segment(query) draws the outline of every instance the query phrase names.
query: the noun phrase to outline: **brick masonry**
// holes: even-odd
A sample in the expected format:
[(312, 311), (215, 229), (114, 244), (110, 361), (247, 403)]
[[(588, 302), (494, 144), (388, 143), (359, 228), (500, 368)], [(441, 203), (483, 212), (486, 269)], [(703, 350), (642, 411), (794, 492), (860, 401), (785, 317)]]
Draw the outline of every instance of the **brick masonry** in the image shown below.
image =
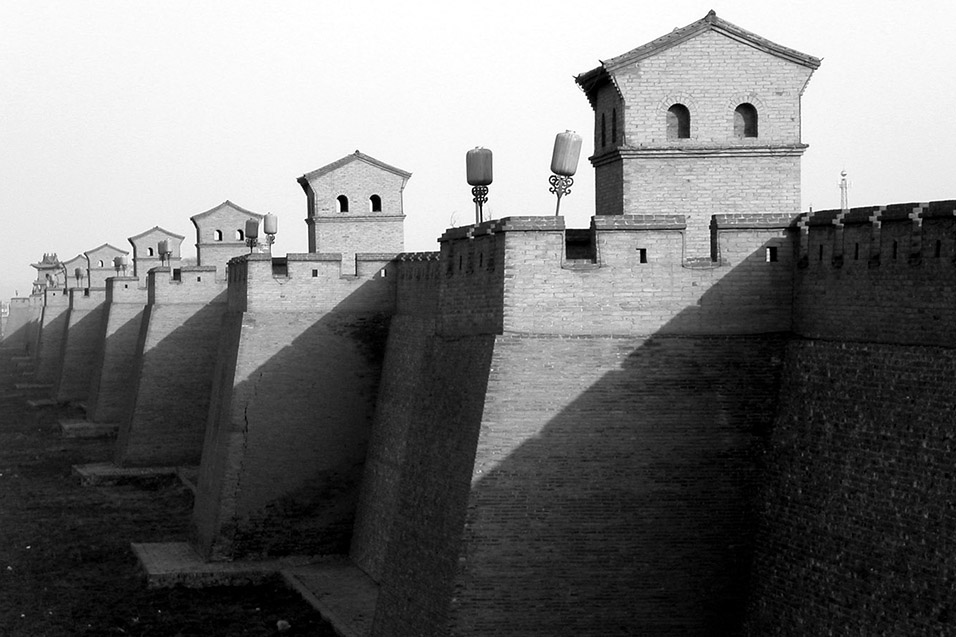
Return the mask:
[(222, 316), (226, 308), (226, 282), (216, 280), (216, 267), (182, 267), (181, 281), (173, 281), (165, 270), (153, 269), (149, 274), (148, 297), (137, 345), (133, 401), (128, 419), (121, 423), (114, 453), (115, 464), (123, 466), (162, 466), (199, 464), (208, 409)]
[(102, 329), (105, 313), (106, 289), (91, 288), (70, 290), (70, 303), (67, 315), (67, 325), (62, 346), (60, 374), (55, 384), (54, 397), (59, 402), (84, 401), (88, 398), (95, 361), (102, 346)]
[(103, 324), (97, 356), (92, 367), (87, 414), (89, 420), (102, 423), (117, 423), (127, 421), (130, 412), (135, 374), (136, 353), (147, 297), (147, 289), (138, 287), (139, 277), (115, 277), (107, 280), (106, 316)]

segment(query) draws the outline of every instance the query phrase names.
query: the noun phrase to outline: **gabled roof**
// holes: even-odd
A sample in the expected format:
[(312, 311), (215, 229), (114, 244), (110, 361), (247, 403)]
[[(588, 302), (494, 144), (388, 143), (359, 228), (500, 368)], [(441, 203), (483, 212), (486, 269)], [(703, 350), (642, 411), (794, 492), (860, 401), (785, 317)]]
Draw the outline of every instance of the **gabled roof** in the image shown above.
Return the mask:
[(128, 238), (131, 243), (153, 232), (158, 231), (170, 237), (177, 238), (181, 240), (185, 240), (185, 236), (182, 236), (168, 231), (158, 226), (154, 226), (154, 227), (139, 234)]
[(298, 178), (297, 181), (303, 185), (316, 178), (336, 170), (354, 161), (361, 161), (378, 168), (395, 174), (400, 176), (406, 180), (411, 177), (411, 173), (402, 170), (378, 160), (356, 150), (353, 154), (344, 157), (332, 163), (308, 173)]
[(130, 253), (107, 243), (105, 243), (95, 248), (85, 252), (83, 254), (88, 257), (89, 254), (102, 250), (106, 248), (109, 248), (116, 252), (120, 254), (127, 255)]
[(579, 75), (575, 79), (582, 89), (589, 93), (595, 88), (610, 80), (610, 75), (616, 70), (652, 56), (686, 41), (707, 31), (714, 31), (752, 47), (788, 61), (814, 69), (820, 66), (820, 59), (780, 45), (717, 17), (715, 11), (711, 10), (705, 17), (682, 28), (675, 29), (670, 33), (621, 55), (601, 62), (601, 66)]
[(227, 200), (222, 203), (204, 212), (194, 215), (190, 218), (195, 225), (197, 220), (209, 215), (225, 207), (229, 207), (240, 212), (247, 214), (252, 217), (259, 219), (263, 219), (264, 215), (253, 212), (236, 205), (229, 200)]

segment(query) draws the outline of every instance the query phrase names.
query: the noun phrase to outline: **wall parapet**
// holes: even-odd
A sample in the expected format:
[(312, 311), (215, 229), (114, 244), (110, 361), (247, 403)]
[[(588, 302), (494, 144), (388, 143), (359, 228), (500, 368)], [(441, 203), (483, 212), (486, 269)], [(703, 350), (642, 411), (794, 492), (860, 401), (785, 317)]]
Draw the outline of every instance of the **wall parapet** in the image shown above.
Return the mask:
[(592, 228), (597, 231), (632, 230), (683, 230), (687, 228), (686, 216), (682, 214), (653, 214), (649, 215), (601, 215), (592, 217)]

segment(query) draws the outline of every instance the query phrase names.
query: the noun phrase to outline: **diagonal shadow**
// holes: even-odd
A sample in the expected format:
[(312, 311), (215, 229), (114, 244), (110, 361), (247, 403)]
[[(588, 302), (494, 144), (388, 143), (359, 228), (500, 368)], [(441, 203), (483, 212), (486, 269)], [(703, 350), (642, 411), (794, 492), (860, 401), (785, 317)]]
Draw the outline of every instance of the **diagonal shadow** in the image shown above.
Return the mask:
[[(387, 361), (403, 371), (386, 373), (380, 392), (379, 417), (369, 455), (365, 489), (378, 482), (378, 493), (365, 494), (351, 557), (381, 585), (373, 634), (672, 635), (731, 635), (740, 633), (748, 589), (757, 511), (758, 462), (773, 418), (789, 321), (790, 287), (772, 290), (777, 281), (791, 281), (793, 245), (772, 241), (743, 256), (697, 298), (644, 336), (600, 335), (600, 317), (594, 317), (594, 329), (567, 333), (446, 333), (430, 318), (400, 315), (393, 319)], [(763, 264), (768, 247), (780, 248), (780, 263)], [(761, 278), (759, 267), (777, 267), (777, 275)]]

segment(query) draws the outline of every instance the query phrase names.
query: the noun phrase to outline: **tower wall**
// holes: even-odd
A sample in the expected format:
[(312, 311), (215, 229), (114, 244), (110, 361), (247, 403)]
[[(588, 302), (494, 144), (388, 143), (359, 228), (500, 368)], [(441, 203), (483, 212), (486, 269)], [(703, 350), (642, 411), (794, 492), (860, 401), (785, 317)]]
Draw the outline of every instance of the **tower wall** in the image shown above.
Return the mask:
[(95, 361), (103, 346), (103, 324), (105, 313), (106, 289), (71, 289), (66, 330), (62, 347), (62, 360), (59, 377), (54, 388), (55, 399), (59, 402), (84, 401), (88, 398)]
[(40, 317), (42, 310), (42, 296), (37, 296), (11, 298), (9, 306), (9, 314), (5, 325), (3, 337), (3, 346), (17, 349), (29, 354), (35, 354), (35, 349)]
[(102, 344), (92, 370), (87, 411), (89, 420), (102, 423), (121, 423), (128, 419), (134, 385), (136, 353), (147, 296), (147, 289), (139, 286), (139, 277), (113, 277), (107, 281), (106, 304), (104, 310), (106, 316), (103, 325)]
[(172, 280), (165, 270), (155, 269), (149, 274), (147, 302), (138, 339), (132, 405), (128, 419), (120, 427), (114, 454), (115, 464), (123, 466), (166, 466), (199, 464), (222, 317), (226, 307), (226, 282), (216, 280), (216, 267), (198, 267), (181, 268), (181, 281)]
[(197, 548), (208, 560), (231, 559), (290, 554), (341, 554), (347, 552), (378, 386), (389, 318), (394, 311), (396, 280), (390, 264), (394, 255), (358, 255), (359, 276), (343, 276), (341, 256), (302, 253), (273, 261), (266, 255), (249, 255), (230, 261), (229, 308), (225, 315), (204, 445), (194, 521)]
[(62, 348), (66, 333), (69, 305), (69, 296), (62, 288), (46, 289), (43, 295), (43, 305), (38, 336), (37, 357), (35, 379), (38, 383), (54, 384), (58, 380), (62, 364)]

